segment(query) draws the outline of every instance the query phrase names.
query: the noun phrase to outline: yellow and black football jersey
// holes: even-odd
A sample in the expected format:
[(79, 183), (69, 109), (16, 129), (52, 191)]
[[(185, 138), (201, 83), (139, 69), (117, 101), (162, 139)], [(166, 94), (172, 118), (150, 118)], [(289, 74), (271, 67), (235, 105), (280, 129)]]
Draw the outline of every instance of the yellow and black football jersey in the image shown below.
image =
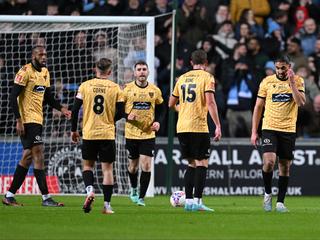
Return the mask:
[(21, 94), (19, 95), (18, 100), (19, 106), (19, 110), (21, 117), (23, 123), (34, 123), (43, 124), (43, 101), (46, 88), (50, 87), (50, 76), (47, 68), (43, 67), (41, 72), (34, 69), (31, 63), (29, 63), (22, 67), (18, 72), (15, 77), (14, 83), (25, 87)]
[[(265, 109), (264, 113), (262, 129), (271, 130), (281, 131), (286, 132), (296, 132), (296, 125), (298, 110), (298, 106), (295, 102), (293, 98), (289, 80), (283, 81), (279, 80), (275, 74), (265, 78), (260, 84), (258, 95), (258, 97), (265, 99)], [(304, 81), (300, 76), (295, 76), (296, 85), (298, 90), (304, 92)]]
[(125, 137), (129, 139), (149, 139), (155, 137), (155, 132), (150, 130), (150, 128), (154, 121), (155, 113), (155, 105), (162, 104), (163, 100), (161, 92), (159, 88), (153, 84), (149, 83), (146, 87), (139, 87), (135, 81), (126, 85), (124, 89), (125, 112), (126, 114), (133, 113), (137, 116), (137, 121), (127, 121), (125, 127)]
[(175, 97), (179, 98), (179, 112), (177, 126), (177, 133), (188, 132), (209, 132), (208, 128), (207, 119), (208, 109), (206, 104), (205, 95), (206, 92), (214, 92), (215, 90), (214, 86), (215, 82), (214, 77), (209, 73), (203, 70), (192, 70), (179, 77), (172, 94)]
[(116, 111), (116, 102), (123, 102), (123, 97), (119, 85), (111, 81), (106, 79), (101, 79), (95, 78), (82, 83), (80, 86), (76, 97), (83, 100), (83, 139), (88, 140), (115, 140), (115, 124), (114, 119)]

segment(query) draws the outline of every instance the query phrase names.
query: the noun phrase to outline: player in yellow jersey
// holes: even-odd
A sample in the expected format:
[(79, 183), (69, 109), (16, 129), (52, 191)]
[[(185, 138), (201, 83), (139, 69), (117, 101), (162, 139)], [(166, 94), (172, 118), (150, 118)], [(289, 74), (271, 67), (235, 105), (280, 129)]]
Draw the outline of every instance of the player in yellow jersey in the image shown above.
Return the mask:
[[(161, 92), (159, 88), (147, 81), (149, 73), (147, 62), (139, 61), (134, 66), (134, 74), (135, 80), (125, 86), (124, 91), (125, 111), (127, 121), (125, 125), (125, 130), (126, 146), (129, 156), (128, 155), (129, 161), (128, 172), (131, 185), (130, 196), (131, 200), (141, 206), (145, 206), (144, 198), (149, 184), (151, 173), (151, 162), (153, 155), (155, 144), (155, 134), (160, 128), (160, 120), (159, 120), (163, 104), (163, 100)], [(137, 187), (139, 163), (141, 164), (140, 187), (139, 196)]]
[(44, 166), (44, 159), (42, 135), (43, 115), (43, 104), (44, 100), (52, 107), (62, 112), (69, 119), (72, 113), (66, 107), (62, 107), (58, 101), (56, 101), (50, 89), (50, 76), (46, 66), (47, 56), (46, 49), (42, 46), (35, 46), (32, 51), (32, 61), (21, 68), (15, 77), (14, 84), (10, 97), (10, 103), (16, 119), (16, 127), (17, 133), (20, 137), (23, 147), (23, 151), (22, 158), (19, 162), (15, 171), (13, 180), (9, 189), (2, 201), (4, 205), (15, 206), (21, 206), (22, 204), (18, 203), (14, 197), (16, 192), (21, 186), (28, 172), (29, 168), (33, 161), (34, 169), (34, 175), (37, 181), (40, 190), (42, 194), (42, 205), (56, 207), (64, 205), (57, 202), (52, 199), (48, 191)]
[(291, 69), (290, 61), (288, 57), (284, 55), (274, 61), (276, 70), (275, 74), (264, 78), (260, 85), (252, 119), (252, 126), (251, 143), (256, 146), (258, 142), (258, 128), (264, 108), (262, 131), (263, 165), (262, 171), (265, 189), (263, 206), (265, 211), (272, 211), (272, 189), (271, 191), (273, 171), (277, 158), (279, 159), (278, 164), (279, 171), (278, 188), (278, 195), (276, 207), (276, 211), (281, 212), (287, 212), (288, 210), (284, 204), (284, 199), (286, 194), (288, 183), (290, 166), (293, 159), (293, 152), (295, 148), (296, 130), (296, 124), (298, 111), (298, 107), (305, 104), (304, 81), (301, 77), (295, 75)]
[(72, 129), (71, 138), (74, 143), (80, 142), (80, 136), (77, 130), (78, 114), (81, 106), (83, 105), (82, 135), (83, 141), (82, 146), (83, 168), (83, 179), (85, 184), (87, 195), (83, 208), (85, 213), (91, 212), (91, 206), (94, 200), (94, 178), (93, 169), (96, 161), (100, 160), (103, 174), (103, 183), (104, 205), (102, 213), (106, 214), (110, 214), (114, 213), (110, 205), (113, 188), (113, 163), (115, 160), (115, 121), (123, 117), (124, 113), (122, 92), (119, 85), (109, 80), (112, 63), (110, 59), (102, 58), (96, 62), (96, 78), (86, 81), (80, 85), (72, 111)]
[[(179, 113), (178, 117), (177, 128), (178, 137), (180, 144), (183, 158), (188, 160), (189, 164), (184, 176), (185, 184), (186, 198), (185, 211), (213, 211), (213, 209), (206, 207), (202, 202), (202, 195), (205, 184), (208, 165), (208, 161), (210, 148), (210, 139), (207, 121), (208, 111), (216, 126), (214, 140), (219, 141), (221, 137), (221, 127), (218, 115), (218, 112), (214, 96), (215, 86), (214, 77), (209, 73), (205, 71), (207, 64), (207, 54), (202, 50), (197, 50), (192, 53), (191, 64), (194, 69), (179, 77), (169, 101), (169, 107), (177, 109)], [(178, 109), (176, 106), (179, 101)], [(194, 199), (193, 196), (193, 188), (194, 190)]]

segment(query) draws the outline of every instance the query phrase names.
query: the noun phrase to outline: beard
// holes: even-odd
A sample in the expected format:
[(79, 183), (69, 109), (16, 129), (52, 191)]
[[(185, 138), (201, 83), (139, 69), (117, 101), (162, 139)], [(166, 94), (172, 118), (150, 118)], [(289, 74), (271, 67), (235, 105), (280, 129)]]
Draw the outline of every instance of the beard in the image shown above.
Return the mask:
[(276, 76), (279, 80), (285, 81), (283, 80), (287, 80), (287, 78), (288, 78), (286, 74), (278, 75), (277, 73)]

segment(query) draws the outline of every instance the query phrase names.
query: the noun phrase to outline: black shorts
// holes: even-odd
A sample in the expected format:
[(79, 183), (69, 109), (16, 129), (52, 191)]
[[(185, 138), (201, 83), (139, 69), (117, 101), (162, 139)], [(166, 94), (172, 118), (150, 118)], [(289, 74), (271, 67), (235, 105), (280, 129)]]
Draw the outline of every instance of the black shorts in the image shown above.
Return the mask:
[(193, 133), (187, 132), (189, 133), (179, 133), (177, 134), (180, 144), (183, 159), (198, 159), (196, 160), (208, 159), (210, 155), (210, 140), (209, 133)]
[(31, 149), (33, 146), (43, 144), (42, 135), (42, 125), (37, 123), (26, 123), (25, 125), (24, 123), (25, 134), (22, 136), (20, 136), (21, 141), (24, 149)]
[(295, 146), (296, 134), (297, 133), (283, 132), (271, 130), (262, 130), (262, 143), (263, 153), (268, 152), (274, 152), (279, 158), (280, 159), (289, 160), (293, 160), (293, 151), (295, 150)]
[(84, 160), (88, 160), (95, 161), (99, 160), (101, 162), (106, 162), (111, 163), (115, 161), (115, 140), (87, 140), (83, 139), (82, 148), (82, 156)]
[(149, 139), (127, 139), (126, 137), (126, 148), (128, 152), (128, 158), (131, 159), (135, 159), (139, 158), (140, 155), (145, 155), (151, 157), (155, 156), (154, 155), (155, 143), (155, 138)]

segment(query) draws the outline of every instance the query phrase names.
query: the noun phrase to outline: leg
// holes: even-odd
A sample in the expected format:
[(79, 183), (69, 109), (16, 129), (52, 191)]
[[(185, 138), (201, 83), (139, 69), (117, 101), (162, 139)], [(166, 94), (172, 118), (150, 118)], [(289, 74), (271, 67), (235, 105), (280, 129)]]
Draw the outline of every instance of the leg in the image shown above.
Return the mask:
[(51, 197), (49, 193), (47, 184), (46, 180), (46, 176), (44, 168), (44, 161), (43, 146), (44, 145), (40, 144), (32, 147), (31, 150), (32, 157), (34, 160), (34, 175), (37, 181), (40, 190), (42, 194), (42, 206), (51, 207), (61, 207), (65, 205), (63, 203), (55, 202)]
[(271, 189), (273, 172), (274, 166), (277, 158), (276, 153), (272, 152), (267, 152), (263, 154), (263, 166), (262, 171), (264, 183), (265, 189), (265, 193), (270, 194), (271, 194)]
[(138, 194), (138, 186), (137, 188), (138, 182), (138, 176), (139, 162), (139, 158), (135, 158), (137, 159), (131, 159), (129, 160), (128, 173), (131, 187), (130, 190), (130, 198), (133, 203), (137, 203), (139, 197)]
[(113, 190), (114, 181), (113, 174), (113, 163), (103, 162), (101, 163), (103, 175), (103, 186), (104, 202), (104, 206), (103, 213), (106, 214), (110, 214), (114, 213), (111, 207), (111, 198)]
[(192, 159), (188, 159), (188, 166), (184, 176), (184, 180), (186, 197), (186, 201), (185, 210), (187, 210), (187, 211), (192, 209), (193, 199), (193, 193), (195, 181), (195, 173), (196, 165), (194, 160)]
[[(139, 200), (144, 199), (146, 193), (149, 185), (151, 174), (151, 163), (152, 157), (144, 155), (140, 155), (140, 159), (141, 169), (140, 183), (140, 187)], [(139, 202), (138, 201), (138, 205), (143, 205), (144, 207), (144, 204), (139, 204)]]
[(284, 201), (287, 190), (289, 178), (289, 173), (291, 162), (290, 160), (285, 160), (281, 159), (278, 164), (279, 170), (278, 190), (278, 195), (276, 209), (279, 212), (287, 212), (288, 210), (284, 205)]
[(212, 212), (215, 210), (208, 207), (203, 204), (202, 199), (203, 190), (205, 186), (206, 178), (206, 174), (208, 166), (208, 159), (203, 159), (201, 160), (195, 160), (196, 165), (195, 176), (195, 187), (194, 200), (195, 204), (193, 206), (193, 211), (208, 211)]
[(272, 189), (271, 191), (272, 181), (273, 171), (277, 156), (276, 157), (276, 153), (272, 152), (265, 152), (263, 155), (263, 167), (262, 172), (265, 190), (263, 205), (264, 210), (268, 212), (272, 210)]
[(83, 209), (85, 213), (89, 213), (91, 211), (92, 207), (92, 203), (93, 203), (95, 198), (94, 195), (94, 186), (93, 188), (94, 183), (94, 179), (93, 168), (95, 164), (95, 161), (87, 160), (83, 160), (83, 172), (82, 172), (84, 183), (86, 188), (87, 196), (84, 203), (83, 208)]
[(13, 180), (9, 189), (5, 196), (6, 197), (2, 200), (3, 204), (10, 206), (22, 206), (22, 204), (16, 202), (15, 197), (14, 199), (15, 194), (20, 187), (21, 187), (28, 172), (28, 170), (32, 162), (32, 158), (31, 151), (30, 149), (25, 149), (23, 152), (22, 157), (19, 163), (16, 168), (14, 175)]

